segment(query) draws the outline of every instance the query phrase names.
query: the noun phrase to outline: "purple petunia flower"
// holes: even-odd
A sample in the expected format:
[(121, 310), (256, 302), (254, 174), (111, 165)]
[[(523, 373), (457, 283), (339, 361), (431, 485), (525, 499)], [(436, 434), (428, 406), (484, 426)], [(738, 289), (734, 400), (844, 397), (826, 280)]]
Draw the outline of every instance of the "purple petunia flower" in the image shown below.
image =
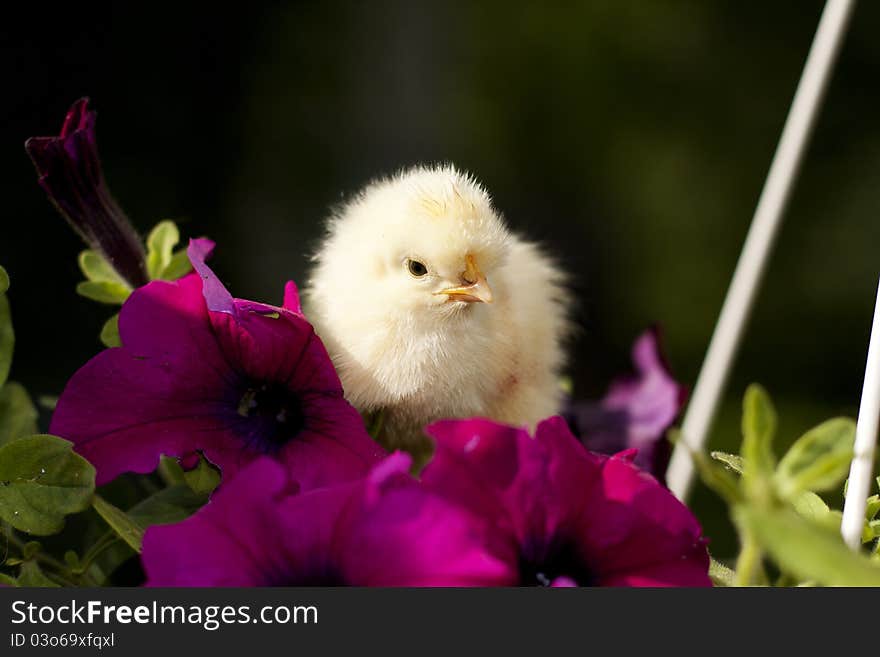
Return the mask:
[(623, 450), (634, 448), (638, 450), (634, 462), (662, 481), (670, 453), (670, 446), (664, 435), (683, 407), (687, 398), (687, 390), (673, 378), (661, 351), (659, 331), (655, 328), (642, 333), (633, 345), (632, 357), (636, 372), (633, 376), (622, 377), (612, 382), (607, 393), (600, 401), (570, 402), (563, 413), (572, 430), (589, 449), (605, 454), (614, 454)]
[(284, 462), (303, 489), (361, 477), (384, 453), (366, 432), (359, 414), (343, 397), (341, 384), (323, 345), (301, 313), (295, 285), (288, 283), (282, 308), (233, 298), (204, 262), (214, 247), (210, 240), (191, 240), (188, 253), (196, 272), (174, 282), (155, 281), (134, 291), (121, 310), (119, 325), (122, 347), (105, 350), (72, 376), (58, 402), (51, 424), (51, 432), (75, 442), (75, 449), (96, 467), (98, 486), (127, 471), (146, 473), (154, 470), (161, 454), (184, 457), (198, 450), (221, 469), (225, 480), (253, 459), (266, 454)]
[(119, 274), (133, 289), (148, 282), (143, 244), (128, 219), (110, 194), (105, 182), (98, 154), (95, 133), (96, 112), (87, 110), (89, 99), (83, 98), (75, 102), (67, 114), (59, 136), (53, 137), (32, 137), (26, 141), (25, 148), (37, 170), (40, 184), (61, 214), (91, 247), (101, 252)]
[(299, 493), (282, 466), (269, 459), (259, 459), (243, 470), (195, 515), (179, 524), (149, 527), (144, 536), (142, 558), (148, 586), (291, 586), (316, 585), (391, 586), (454, 586), (500, 584), (506, 576), (506, 566), (487, 553), (480, 531), (481, 523), (440, 496), (430, 492), (409, 476), (410, 457), (395, 452), (360, 481)]
[(573, 436), (562, 418), (554, 417), (540, 423), (533, 439), (526, 431), (480, 419), (439, 421), (426, 429), (437, 441), (436, 453), (421, 475), (424, 485), (479, 514), (493, 530), (492, 552), (508, 565), (510, 584), (555, 586), (592, 585), (605, 586), (711, 586), (708, 574), (709, 558), (699, 524), (690, 511), (652, 477), (631, 463), (629, 454), (608, 457), (587, 451)]

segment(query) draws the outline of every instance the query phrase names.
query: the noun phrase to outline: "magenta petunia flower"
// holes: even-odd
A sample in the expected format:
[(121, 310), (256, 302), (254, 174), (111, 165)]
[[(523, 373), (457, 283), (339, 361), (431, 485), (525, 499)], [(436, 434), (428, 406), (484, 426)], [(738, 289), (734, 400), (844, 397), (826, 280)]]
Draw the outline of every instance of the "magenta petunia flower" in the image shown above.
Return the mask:
[(91, 247), (101, 252), (119, 274), (134, 288), (148, 282), (143, 244), (130, 222), (111, 195), (105, 182), (98, 154), (95, 132), (96, 113), (88, 110), (88, 98), (82, 98), (74, 103), (65, 118), (60, 135), (52, 137), (32, 137), (25, 142), (25, 149), (36, 167), (40, 184), (61, 214)]
[(652, 477), (631, 463), (631, 453), (608, 457), (587, 451), (574, 437), (561, 417), (542, 421), (532, 439), (526, 431), (480, 419), (439, 421), (426, 429), (438, 444), (434, 457), (422, 473), (422, 483), (453, 501), (478, 513), (494, 531), (491, 551), (508, 565), (511, 584), (557, 586), (589, 585), (608, 586), (711, 586), (708, 574), (709, 558), (699, 524), (690, 511)]
[(259, 459), (243, 470), (200, 511), (180, 524), (149, 527), (144, 536), (142, 558), (148, 586), (301, 586), (306, 585), (399, 586), (455, 586), (500, 584), (506, 576), (506, 566), (486, 552), (480, 523), (467, 512), (425, 489), (407, 473), (411, 458), (397, 452), (378, 465), (362, 480), (300, 493), (283, 467), (269, 459)]
[(161, 454), (184, 457), (198, 450), (221, 469), (225, 479), (262, 454), (284, 462), (303, 489), (361, 477), (384, 453), (366, 432), (359, 414), (343, 397), (341, 384), (323, 345), (301, 313), (295, 285), (288, 283), (282, 308), (233, 298), (204, 262), (214, 247), (210, 240), (191, 240), (188, 253), (196, 272), (174, 282), (156, 281), (134, 291), (121, 310), (119, 325), (122, 346), (101, 352), (73, 375), (59, 399), (50, 428), (52, 433), (75, 442), (75, 449), (96, 467), (98, 486), (127, 471), (142, 473), (154, 471)]
[(659, 331), (654, 327), (639, 336), (632, 348), (632, 358), (635, 369), (634, 375), (621, 377), (612, 382), (605, 396), (599, 401), (570, 402), (563, 414), (572, 430), (590, 450), (606, 454), (614, 454), (623, 450), (634, 448), (638, 450), (635, 463), (663, 481), (671, 447), (665, 437), (666, 432), (678, 416), (687, 398), (687, 390), (675, 381), (662, 354)]

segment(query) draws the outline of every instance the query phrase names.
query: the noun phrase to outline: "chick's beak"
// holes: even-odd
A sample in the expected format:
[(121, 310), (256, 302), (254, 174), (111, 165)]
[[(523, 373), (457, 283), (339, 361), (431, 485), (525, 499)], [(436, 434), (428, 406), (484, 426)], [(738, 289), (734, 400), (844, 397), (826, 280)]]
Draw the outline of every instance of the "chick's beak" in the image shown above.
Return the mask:
[(493, 295), (486, 279), (477, 266), (473, 255), (466, 255), (466, 270), (461, 274), (462, 286), (443, 289), (434, 294), (446, 294), (449, 301), (479, 302), (492, 303)]

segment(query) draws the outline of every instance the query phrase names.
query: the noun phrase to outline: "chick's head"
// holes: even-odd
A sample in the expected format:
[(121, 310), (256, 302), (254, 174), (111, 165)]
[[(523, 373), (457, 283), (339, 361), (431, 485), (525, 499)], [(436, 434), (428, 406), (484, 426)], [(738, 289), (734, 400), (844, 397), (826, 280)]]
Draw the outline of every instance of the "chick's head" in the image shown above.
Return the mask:
[(450, 167), (413, 169), (369, 186), (354, 200), (340, 209), (331, 221), (329, 237), (318, 255), (311, 291), (316, 305), (335, 305), (346, 308), (351, 317), (374, 318), (388, 329), (401, 322), (412, 328), (424, 322), (429, 325), (482, 312), (506, 292), (499, 277), (493, 276), (504, 264), (511, 237), (485, 190), (473, 178)]

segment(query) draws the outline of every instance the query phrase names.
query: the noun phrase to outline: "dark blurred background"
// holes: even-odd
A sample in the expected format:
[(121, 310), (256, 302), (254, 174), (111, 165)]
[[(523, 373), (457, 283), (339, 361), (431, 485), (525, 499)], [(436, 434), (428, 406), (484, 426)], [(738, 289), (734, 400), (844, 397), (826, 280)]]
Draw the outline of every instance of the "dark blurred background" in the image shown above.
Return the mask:
[[(19, 341), (12, 373), (36, 395), (57, 395), (72, 372), (101, 348), (97, 335), (110, 310), (75, 295), (79, 242), (45, 199), (21, 144), (30, 135), (56, 134), (69, 104), (87, 94), (98, 113), (98, 135), (106, 176), (115, 196), (142, 232), (164, 217), (176, 220), (185, 236), (208, 234), (219, 243), (214, 265), (235, 296), (278, 302), (286, 279), (303, 280), (327, 208), (375, 176), (418, 162), (451, 161), (480, 177), (513, 227), (546, 244), (576, 277), (581, 331), (573, 350), (571, 370), (579, 395), (599, 395), (613, 375), (629, 368), (629, 346), (638, 333), (655, 321), (664, 327), (668, 357), (679, 379), (693, 385), (822, 9), (821, 0), (757, 2), (609, 0), (583, 3), (251, 2), (236, 6), (148, 3), (37, 5), (3, 21), (0, 50), (4, 70), (0, 163), (4, 200), (0, 258), (14, 282), (10, 294)], [(880, 5), (864, 1), (858, 8), (712, 439), (713, 446), (737, 449), (739, 400), (747, 382), (761, 381), (780, 407), (782, 443), (834, 413), (856, 414), (880, 259), (880, 140), (877, 29)], [(693, 502), (721, 557), (735, 549), (721, 506), (702, 490)]]

